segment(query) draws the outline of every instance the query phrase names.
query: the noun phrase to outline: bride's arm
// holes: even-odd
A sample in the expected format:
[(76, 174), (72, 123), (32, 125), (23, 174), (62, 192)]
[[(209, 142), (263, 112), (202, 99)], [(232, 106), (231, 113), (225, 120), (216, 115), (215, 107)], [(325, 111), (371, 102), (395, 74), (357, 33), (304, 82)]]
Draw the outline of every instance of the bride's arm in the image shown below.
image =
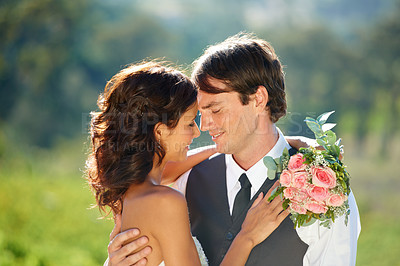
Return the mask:
[(161, 184), (166, 185), (170, 184), (174, 182), (184, 173), (192, 168), (199, 163), (208, 158), (212, 155), (216, 153), (215, 146), (202, 147), (200, 151), (194, 154), (189, 155), (185, 161), (179, 162), (168, 162), (166, 165), (164, 170), (162, 174), (162, 179)]
[(245, 265), (245, 264), (252, 249), (267, 238), (280, 224), (287, 216), (290, 213), (286, 210), (284, 211), (282, 207), (282, 200), (280, 197), (276, 197), (273, 201), (268, 202), (271, 192), (279, 183), (276, 183), (268, 192), (264, 198), (263, 198), (261, 193), (250, 208), (242, 225), (241, 231), (238, 233), (230, 247), (221, 264), (221, 266), (226, 266)]
[(285, 136), (285, 140), (288, 142), (291, 147), (293, 147), (298, 150), (303, 147), (306, 148), (310, 146), (316, 147), (319, 146), (315, 139), (311, 139), (306, 137), (300, 136)]
[[(298, 136), (285, 136), (286, 141), (288, 142), (290, 146), (298, 150), (301, 148), (307, 148), (311, 146), (314, 147), (319, 150), (324, 150), (324, 148), (317, 143), (315, 139), (311, 139), (306, 137)], [(343, 158), (343, 153), (340, 153), (339, 158), (341, 161)]]

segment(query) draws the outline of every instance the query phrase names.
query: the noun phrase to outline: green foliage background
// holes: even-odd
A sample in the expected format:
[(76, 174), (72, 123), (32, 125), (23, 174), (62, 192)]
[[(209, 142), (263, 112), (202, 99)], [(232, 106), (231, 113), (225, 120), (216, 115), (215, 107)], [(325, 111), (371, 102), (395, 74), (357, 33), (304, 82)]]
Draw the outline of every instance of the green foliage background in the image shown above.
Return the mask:
[[(345, 140), (345, 162), (352, 177), (351, 182), (360, 210), (362, 226), (356, 265), (397, 265), (398, 238), (400, 234), (399, 179), (400, 167), (396, 160), (400, 155), (400, 19), (400, 4), (399, 0), (309, 1), (225, 0), (215, 1), (173, 0), (165, 1), (113, 0), (83, 0), (79, 1), (59, 0), (5, 0), (0, 2), (0, 265), (99, 265), (105, 260), (109, 233), (112, 227), (112, 221), (96, 219), (100, 216), (97, 209), (88, 210), (94, 200), (82, 176), (87, 149), (88, 112), (96, 109), (96, 99), (108, 79), (125, 65), (146, 58), (163, 58), (179, 65), (190, 75), (190, 63), (200, 55), (205, 47), (243, 30), (253, 32), (272, 43), (285, 66), (289, 115), (278, 123), (287, 135), (312, 135), (302, 121), (307, 116), (315, 116), (325, 111), (336, 110), (332, 118), (338, 125), (334, 132)], [(204, 133), (194, 144), (199, 145), (210, 141)]]

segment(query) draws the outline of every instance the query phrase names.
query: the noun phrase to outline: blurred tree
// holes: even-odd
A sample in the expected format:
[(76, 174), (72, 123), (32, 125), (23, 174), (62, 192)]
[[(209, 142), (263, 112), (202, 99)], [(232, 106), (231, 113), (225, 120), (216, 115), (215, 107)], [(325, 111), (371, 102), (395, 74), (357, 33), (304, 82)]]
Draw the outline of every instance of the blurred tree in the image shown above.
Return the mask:
[(48, 147), (60, 136), (72, 137), (87, 131), (82, 120), (89, 111), (95, 109), (97, 95), (111, 76), (127, 64), (148, 57), (162, 57), (165, 47), (179, 50), (171, 36), (158, 21), (139, 14), (131, 7), (115, 6), (95, 0), (74, 1), (62, 0), (58, 1), (44, 0), (5, 1), (0, 7), (0, 36), (2, 40), (0, 47), (0, 119), (8, 125), (16, 139), (25, 143)]
[[(115, 1), (85, 0), (80, 1), (22, 0), (18, 1), (1, 1), (0, 11), (0, 126), (11, 128), (14, 135), (25, 143), (49, 147), (60, 136), (71, 137), (87, 131), (85, 121), (87, 113), (95, 108), (96, 97), (110, 77), (125, 65), (146, 58), (164, 57), (180, 64), (188, 64), (201, 54), (205, 47), (247, 28), (246, 22), (250, 15), (248, 8), (264, 9), (252, 21), (264, 21), (257, 24), (259, 36), (272, 42), (286, 67), (289, 108), (293, 112), (292, 123), (286, 127), (295, 134), (307, 134), (302, 119), (307, 115), (314, 115), (329, 110), (337, 110), (338, 131), (356, 135), (361, 144), (370, 132), (389, 135), (399, 131), (398, 119), (400, 106), (399, 93), (399, 34), (398, 9), (374, 28), (365, 28), (365, 36), (361, 38), (354, 37), (350, 43), (327, 25), (314, 20), (315, 16), (296, 6), (298, 11), (311, 16), (303, 26), (285, 22), (290, 8), (289, 2), (282, 5), (288, 10), (278, 15), (281, 5), (267, 4), (260, 0), (244, 1), (211, 1), (179, 0), (160, 3), (156, 0), (140, 1), (121, 0)], [(375, 12), (373, 7), (382, 5), (371, 0), (363, 16)], [(309, 5), (325, 14), (321, 5), (312, 0)], [(346, 3), (341, 1), (335, 14), (340, 15)], [(276, 27), (264, 23), (282, 22)], [(272, 20), (261, 20), (270, 14)]]
[(381, 143), (376, 145), (381, 146), (380, 155), (385, 155), (390, 148), (391, 138), (399, 134), (400, 126), (400, 22), (399, 18), (400, 14), (400, 1), (397, 1), (397, 5), (386, 18), (375, 26), (372, 32), (366, 39), (365, 45), (366, 47), (364, 56), (366, 64), (365, 63), (366, 78), (368, 81), (369, 92), (373, 102), (373, 107), (368, 111), (369, 119), (366, 130), (380, 136)]
[(64, 134), (71, 135), (69, 128), (73, 123), (73, 117), (82, 112), (75, 101), (80, 98), (73, 97), (74, 87), (63, 91), (61, 85), (77, 63), (75, 52), (76, 47), (79, 47), (79, 33), (88, 17), (90, 8), (90, 0), (80, 1), (22, 0), (3, 2), (0, 7), (0, 36), (1, 40), (0, 79), (0, 119), (5, 120), (15, 129), (15, 134), (22, 138), (41, 145), (49, 145), (52, 139), (50, 135)]
[[(362, 91), (362, 80), (360, 76), (358, 64), (361, 57), (360, 52), (352, 49), (344, 44), (334, 33), (321, 26), (316, 26), (293, 33), (289, 35), (284, 32), (275, 36), (276, 39), (273, 44), (285, 67), (288, 96), (288, 108), (292, 113), (293, 124), (288, 126), (288, 130), (296, 134), (304, 134), (312, 136), (311, 132), (307, 132), (303, 120), (305, 116), (315, 116), (325, 111), (336, 110), (339, 115), (339, 120), (348, 119), (352, 120), (349, 125), (353, 125), (358, 121), (353, 121), (352, 117), (346, 117), (349, 112), (353, 110), (359, 110), (365, 103), (364, 99), (360, 97), (359, 91)], [(340, 124), (341, 130), (353, 133), (357, 133), (358, 127), (350, 127)]]

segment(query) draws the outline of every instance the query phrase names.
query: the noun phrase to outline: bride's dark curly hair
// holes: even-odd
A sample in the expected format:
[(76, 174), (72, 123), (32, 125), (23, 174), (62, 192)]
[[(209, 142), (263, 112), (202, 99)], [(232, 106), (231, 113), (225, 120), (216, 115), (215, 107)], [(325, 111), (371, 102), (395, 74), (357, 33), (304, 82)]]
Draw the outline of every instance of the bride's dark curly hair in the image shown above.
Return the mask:
[(141, 184), (153, 167), (153, 162), (160, 164), (165, 155), (165, 151), (157, 142), (154, 131), (155, 126), (159, 121), (171, 128), (176, 127), (178, 121), (185, 111), (196, 102), (197, 92), (195, 85), (185, 75), (178, 71), (155, 62), (148, 62), (136, 65), (132, 65), (120, 71), (106, 85), (104, 91), (99, 97), (97, 102), (100, 112), (92, 112), (91, 127), (91, 152), (86, 163), (86, 177), (95, 195), (100, 210), (105, 212), (108, 205), (114, 213), (121, 213), (122, 197), (131, 184)]

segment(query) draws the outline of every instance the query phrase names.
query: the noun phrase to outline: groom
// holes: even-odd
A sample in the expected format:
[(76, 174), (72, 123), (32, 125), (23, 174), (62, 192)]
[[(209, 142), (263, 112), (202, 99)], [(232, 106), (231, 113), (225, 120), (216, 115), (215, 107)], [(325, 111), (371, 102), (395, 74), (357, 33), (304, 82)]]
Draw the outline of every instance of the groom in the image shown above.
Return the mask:
[[(175, 184), (176, 188), (186, 195), (189, 211), (192, 234), (198, 238), (202, 245), (211, 265), (219, 265), (236, 235), (240, 230), (247, 211), (256, 197), (261, 192), (265, 193), (275, 181), (267, 178), (267, 170), (262, 161), (263, 156), (279, 157), (285, 148), (291, 149), (275, 123), (286, 114), (286, 102), (283, 69), (274, 51), (269, 43), (249, 35), (237, 35), (207, 49), (203, 55), (196, 61), (192, 77), (199, 88), (198, 101), (201, 118), (201, 130), (209, 132), (220, 154), (202, 162), (180, 177)], [(336, 220), (331, 229), (319, 226), (318, 222), (306, 227), (294, 229), (292, 221), (288, 217), (267, 239), (252, 250), (246, 265), (355, 265), (357, 241), (360, 229), (358, 211), (352, 192), (349, 197), (350, 211), (349, 222), (346, 226), (342, 217)], [(123, 241), (134, 231), (118, 234), (109, 247), (109, 257), (126, 256), (136, 262), (146, 254), (146, 248), (129, 256), (138, 246), (144, 245), (139, 240), (121, 248)], [(236, 205), (236, 199), (246, 188), (249, 192), (251, 200), (238, 212)]]

